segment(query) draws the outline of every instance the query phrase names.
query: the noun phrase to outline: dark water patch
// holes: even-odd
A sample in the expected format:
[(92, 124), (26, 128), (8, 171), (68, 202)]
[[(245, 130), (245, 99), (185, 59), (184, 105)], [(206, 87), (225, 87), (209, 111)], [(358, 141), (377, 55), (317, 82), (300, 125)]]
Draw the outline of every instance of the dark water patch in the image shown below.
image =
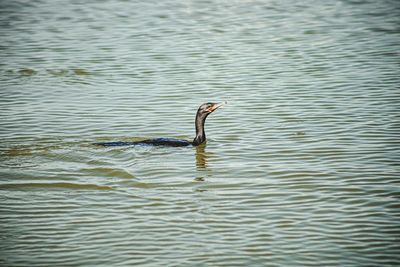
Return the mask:
[(9, 75), (7, 76), (12, 76), (16, 75), (22, 77), (40, 76), (42, 77), (46, 76), (46, 74), (51, 76), (58, 77), (63, 77), (84, 76), (88, 76), (93, 74), (89, 71), (84, 69), (79, 68), (71, 69), (51, 69), (41, 70), (43, 69), (22, 68), (23, 69), (13, 70), (6, 70), (5, 73)]
[(36, 72), (38, 71), (36, 71), (32, 69), (20, 69), (19, 71), (18, 69), (18, 74), (20, 74), (22, 76), (32, 76), (38, 73)]

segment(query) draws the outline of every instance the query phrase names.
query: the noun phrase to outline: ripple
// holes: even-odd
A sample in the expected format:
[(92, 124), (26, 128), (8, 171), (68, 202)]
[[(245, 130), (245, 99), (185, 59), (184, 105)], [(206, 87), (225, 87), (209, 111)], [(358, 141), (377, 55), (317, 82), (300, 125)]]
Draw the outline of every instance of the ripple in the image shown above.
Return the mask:
[(102, 186), (91, 184), (86, 184), (66, 183), (18, 183), (14, 184), (0, 184), (0, 190), (14, 190), (35, 189), (60, 189), (81, 190), (111, 190), (114, 188), (107, 186)]

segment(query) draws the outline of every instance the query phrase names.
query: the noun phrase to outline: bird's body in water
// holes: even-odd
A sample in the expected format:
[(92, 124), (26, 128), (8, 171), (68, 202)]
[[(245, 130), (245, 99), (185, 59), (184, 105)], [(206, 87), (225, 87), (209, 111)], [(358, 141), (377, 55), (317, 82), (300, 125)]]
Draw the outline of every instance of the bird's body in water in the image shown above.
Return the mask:
[(185, 140), (170, 138), (161, 138), (149, 139), (141, 141), (131, 141), (133, 142), (126, 141), (104, 142), (95, 143), (96, 145), (107, 146), (124, 146), (141, 145), (164, 146), (176, 147), (191, 146), (198, 146), (206, 141), (206, 137), (204, 127), (205, 121), (208, 115), (210, 114), (220, 107), (224, 106), (227, 102), (222, 102), (220, 103), (206, 103), (201, 105), (198, 110), (196, 115), (195, 122), (196, 135), (192, 142)]

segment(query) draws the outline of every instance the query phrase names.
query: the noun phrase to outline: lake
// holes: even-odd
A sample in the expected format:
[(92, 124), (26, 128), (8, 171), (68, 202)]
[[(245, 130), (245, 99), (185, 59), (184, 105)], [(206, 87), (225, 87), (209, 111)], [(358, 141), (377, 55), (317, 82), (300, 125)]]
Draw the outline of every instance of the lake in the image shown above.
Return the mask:
[[(0, 9), (0, 266), (370, 266), (400, 266), (400, 5), (398, 1), (318, 0), (296, 1), (255, 0), (155, 1), (84, 1), (35, 0), (31, 1), (1, 1)], [(207, 143), (198, 147), (155, 147), (149, 146), (99, 147), (94, 142), (133, 141), (161, 137), (193, 140), (195, 113), (201, 103), (227, 100), (227, 105), (209, 116), (206, 123)]]

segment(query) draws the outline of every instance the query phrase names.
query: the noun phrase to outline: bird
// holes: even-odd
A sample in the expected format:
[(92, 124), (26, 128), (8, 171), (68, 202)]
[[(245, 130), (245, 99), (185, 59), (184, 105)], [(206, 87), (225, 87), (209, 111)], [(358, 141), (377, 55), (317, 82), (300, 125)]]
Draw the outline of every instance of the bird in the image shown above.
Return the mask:
[(214, 103), (208, 102), (200, 105), (197, 111), (195, 119), (195, 127), (196, 135), (192, 142), (186, 140), (171, 138), (162, 138), (148, 139), (140, 141), (123, 141), (105, 142), (101, 142), (95, 143), (93, 144), (106, 147), (123, 146), (146, 145), (155, 146), (183, 147), (186, 146), (198, 146), (206, 142), (206, 138), (205, 131), (204, 127), (206, 118), (212, 113), (219, 108), (227, 104), (225, 100), (224, 102)]

